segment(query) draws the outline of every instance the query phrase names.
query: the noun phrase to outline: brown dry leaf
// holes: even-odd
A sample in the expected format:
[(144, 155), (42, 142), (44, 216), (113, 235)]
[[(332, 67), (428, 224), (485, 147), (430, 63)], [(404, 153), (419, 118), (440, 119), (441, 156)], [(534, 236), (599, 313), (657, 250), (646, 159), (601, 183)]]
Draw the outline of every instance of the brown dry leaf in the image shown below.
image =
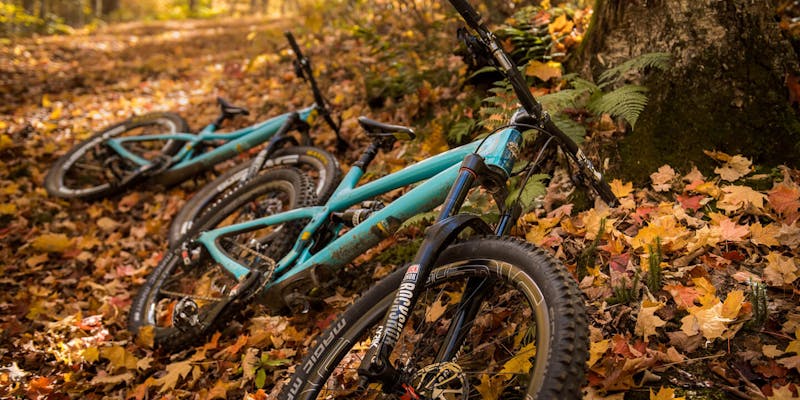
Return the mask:
[(792, 368), (796, 370), (798, 372), (800, 372), (800, 355), (795, 355), (797, 356), (788, 357), (776, 360), (778, 361), (776, 362), (788, 368)]
[(143, 347), (148, 348), (152, 348), (154, 344), (155, 331), (155, 327), (152, 325), (146, 325), (139, 329), (136, 335), (136, 344)]
[(790, 284), (796, 280), (800, 276), (797, 265), (792, 257), (786, 257), (777, 252), (770, 252), (765, 258), (767, 262), (767, 265), (764, 270), (765, 278), (768, 284), (775, 286), (782, 286)]
[(676, 172), (668, 165), (664, 165), (658, 169), (658, 171), (650, 175), (652, 182), (652, 186), (654, 190), (658, 192), (669, 191), (671, 188), (671, 181), (675, 178)]
[(43, 234), (37, 237), (31, 242), (31, 246), (36, 250), (57, 253), (63, 252), (72, 246), (72, 240), (63, 234), (46, 233), (48, 234)]
[(797, 221), (800, 216), (800, 188), (793, 184), (789, 184), (783, 182), (774, 186), (772, 190), (768, 192), (768, 201), (773, 210), (782, 216), (786, 224), (790, 225)]
[(722, 188), (723, 196), (717, 203), (717, 208), (730, 212), (734, 212), (743, 209), (747, 209), (761, 213), (766, 196), (746, 186), (733, 185)]
[(776, 388), (772, 388), (773, 395), (766, 398), (769, 400), (786, 400), (797, 399), (798, 397), (794, 395), (794, 394), (790, 388), (790, 385), (786, 385), (781, 387)]
[(111, 384), (117, 384), (119, 383), (133, 380), (135, 376), (132, 372), (128, 371), (121, 374), (115, 375), (109, 375), (104, 371), (100, 371), (91, 379), (90, 384), (94, 385)]
[(704, 176), (702, 174), (697, 168), (696, 166), (693, 166), (691, 171), (682, 178), (683, 181), (691, 183), (691, 182), (704, 180)]
[(771, 358), (779, 357), (785, 353), (784, 351), (778, 350), (776, 345), (763, 345), (762, 348), (762, 352), (766, 357)]
[(38, 255), (32, 256), (26, 259), (25, 263), (29, 268), (33, 268), (47, 261), (48, 261), (48, 255), (47, 253), (43, 253)]
[(735, 181), (750, 173), (752, 162), (746, 158), (740, 155), (734, 155), (722, 166), (715, 169), (715, 173), (719, 174), (722, 179), (730, 182)]
[(656, 329), (664, 326), (667, 323), (653, 313), (665, 305), (659, 302), (653, 302), (649, 300), (643, 300), (641, 304), (639, 314), (637, 318), (635, 329), (635, 334), (642, 336), (646, 343), (649, 339), (649, 336), (657, 334)]
[(166, 366), (166, 374), (158, 379), (155, 379), (154, 384), (160, 385), (159, 393), (163, 393), (174, 388), (180, 378), (186, 377), (191, 372), (192, 368), (191, 361), (187, 360), (188, 361), (175, 362)]
[(215, 384), (208, 392), (204, 400), (223, 399), (227, 399), (228, 384), (220, 379)]
[(708, 156), (718, 161), (724, 162), (728, 162), (731, 158), (731, 156), (723, 152), (719, 151), (715, 151), (703, 150), (704, 153)]
[(101, 228), (103, 231), (108, 232), (112, 232), (117, 229), (118, 226), (119, 228), (120, 223), (110, 218), (106, 217), (101, 217), (97, 222), (97, 226)]
[(777, 239), (780, 229), (775, 223), (770, 223), (764, 226), (762, 226), (760, 222), (756, 222), (750, 225), (751, 242), (757, 245), (762, 245), (770, 247), (781, 245)]
[(551, 61), (545, 63), (533, 60), (529, 62), (525, 71), (527, 76), (533, 76), (545, 82), (554, 78), (560, 78), (562, 75), (562, 67), (560, 63)]
[(795, 332), (795, 340), (791, 341), (787, 347), (786, 346), (785, 352), (788, 353), (792, 352), (796, 354), (800, 355), (800, 328), (797, 328)]
[(685, 286), (678, 284), (674, 285), (669, 285), (662, 287), (671, 294), (678, 307), (682, 309), (686, 309), (695, 305), (695, 301), (699, 300), (700, 296), (700, 292), (695, 287)]
[(613, 179), (609, 185), (612, 191), (616, 197), (621, 198), (626, 197), (633, 192), (633, 186), (632, 182), (628, 182), (623, 184), (619, 179)]

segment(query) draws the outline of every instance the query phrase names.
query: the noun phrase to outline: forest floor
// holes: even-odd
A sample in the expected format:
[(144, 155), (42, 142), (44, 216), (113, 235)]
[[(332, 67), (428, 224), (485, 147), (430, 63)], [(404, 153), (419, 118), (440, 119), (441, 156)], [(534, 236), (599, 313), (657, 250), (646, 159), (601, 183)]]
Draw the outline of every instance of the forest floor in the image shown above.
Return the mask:
[[(132, 296), (164, 254), (168, 223), (199, 183), (191, 182), (164, 192), (142, 189), (117, 198), (90, 202), (49, 197), (41, 184), (49, 166), (72, 146), (101, 127), (135, 114), (168, 109), (182, 114), (196, 131), (217, 116), (216, 95), (222, 96), (255, 112), (237, 122), (244, 125), (311, 102), (310, 90), (292, 72), (282, 34), (290, 22), (258, 18), (142, 23), (109, 26), (92, 33), (8, 41), (0, 47), (0, 320), (0, 397), (47, 398), (264, 398), (278, 390), (316, 334), (371, 281), (388, 273), (421, 233), (413, 227), (361, 257), (341, 273), (345, 285), (328, 294), (324, 310), (292, 317), (267, 315), (255, 305), (252, 319), (236, 324), (202, 346), (174, 354), (138, 343), (125, 328)], [(708, 152), (720, 165), (714, 173), (675, 171), (667, 165), (654, 172), (646, 188), (614, 180), (612, 187), (623, 203), (615, 209), (599, 203), (586, 210), (576, 210), (566, 201), (571, 185), (558, 174), (548, 186), (542, 208), (525, 216), (514, 232), (551, 252), (573, 271), (585, 294), (591, 322), (591, 347), (586, 398), (647, 398), (660, 390), (659, 399), (674, 399), (671, 388), (687, 398), (797, 398), (800, 379), (800, 279), (800, 173), (786, 169), (762, 170), (741, 156)], [(444, 109), (438, 102), (460, 98), (456, 88), (466, 69), (448, 53), (432, 64), (454, 78), (450, 81), (437, 81), (380, 108), (367, 108), (363, 69), (374, 68), (375, 56), (368, 43), (341, 32), (327, 36), (300, 35), (299, 39), (321, 71), (321, 82), (344, 121), (343, 132), (357, 146), (364, 141), (354, 120), (359, 114), (398, 124), (425, 124), (411, 117), (426, 108)], [(376, 175), (446, 148), (440, 129), (422, 128), (423, 142), (404, 145), (379, 159)], [(332, 149), (333, 133), (326, 129), (315, 129), (317, 142)], [(358, 154), (353, 149), (339, 160), (346, 165)], [(392, 245), (393, 257), (374, 257)], [(649, 279), (657, 269), (662, 279)]]

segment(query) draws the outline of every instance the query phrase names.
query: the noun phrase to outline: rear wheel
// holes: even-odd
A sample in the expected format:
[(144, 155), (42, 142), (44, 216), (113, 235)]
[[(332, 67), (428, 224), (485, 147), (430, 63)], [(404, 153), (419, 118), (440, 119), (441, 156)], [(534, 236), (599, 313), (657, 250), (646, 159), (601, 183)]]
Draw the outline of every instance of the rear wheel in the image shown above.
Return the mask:
[[(178, 254), (183, 250), (191, 252), (190, 242), (185, 246), (181, 243), (153, 271), (134, 299), (128, 321), (129, 329), (134, 332), (153, 327), (156, 345), (174, 350), (186, 347), (202, 339), (243, 312), (251, 296), (261, 287), (255, 287), (242, 291), (243, 280), (237, 280), (233, 274), (202, 251), (198, 259), (187, 265)], [(257, 177), (219, 201), (215, 207), (206, 214), (186, 236), (185, 240), (196, 237), (199, 232), (247, 221), (315, 203), (313, 187), (309, 179), (294, 168), (277, 168)], [(297, 220), (282, 224), (221, 236), (217, 242), (227, 257), (248, 268), (269, 274), (275, 263), (291, 249), (305, 221)]]
[[(311, 178), (314, 183), (314, 190), (318, 202), (323, 202), (328, 199), (338, 185), (341, 175), (339, 165), (334, 156), (326, 151), (314, 147), (298, 146), (279, 150), (269, 159), (265, 163), (260, 172), (262, 174), (277, 166), (284, 166), (297, 168)], [(230, 192), (237, 189), (241, 184), (241, 180), (245, 176), (253, 161), (249, 160), (231, 168), (206, 185), (189, 199), (174, 218), (171, 224), (168, 237), (171, 248), (192, 228), (196, 220)]]
[[(137, 116), (106, 128), (74, 147), (57, 161), (49, 170), (44, 183), (46, 189), (51, 195), (64, 198), (76, 198), (93, 199), (113, 195), (124, 189), (115, 184), (119, 177), (134, 170), (139, 166), (121, 157), (105, 143), (107, 139), (114, 138), (155, 134), (189, 133), (188, 124), (177, 114), (165, 112)], [(180, 140), (154, 139), (145, 141), (125, 142), (125, 148), (140, 157), (150, 161), (176, 154), (183, 144)]]
[[(407, 385), (405, 390), (425, 399), (528, 399), (579, 398), (588, 351), (588, 327), (581, 296), (576, 284), (564, 267), (541, 250), (517, 239), (493, 237), (474, 239), (451, 246), (441, 254), (413, 309), (408, 311), (407, 323), (389, 360), (400, 373), (400, 384)], [(400, 399), (404, 392), (386, 394), (380, 384), (374, 383), (360, 390), (357, 369), (377, 332), (405, 273), (403, 269), (382, 280), (355, 303), (320, 336), (279, 397), (283, 399)], [(464, 299), (478, 300), (475, 316), (465, 320), (457, 336), (462, 339), (451, 342), (456, 351), (451, 359), (437, 360), (457, 311), (464, 311)], [(465, 295), (468, 283), (479, 288), (480, 295)]]

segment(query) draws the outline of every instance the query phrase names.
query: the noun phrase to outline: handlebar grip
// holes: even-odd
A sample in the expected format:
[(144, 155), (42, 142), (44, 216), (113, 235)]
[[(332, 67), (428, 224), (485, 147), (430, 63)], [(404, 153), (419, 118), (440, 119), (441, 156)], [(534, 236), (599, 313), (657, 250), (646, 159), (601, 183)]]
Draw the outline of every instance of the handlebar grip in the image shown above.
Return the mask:
[(481, 26), (480, 22), (481, 18), (480, 14), (471, 6), (467, 0), (449, 0), (452, 5), (459, 13), (470, 27), (477, 30)]
[(302, 58), (303, 56), (301, 51), (293, 35), (290, 31), (285, 31), (284, 34), (288, 41), (293, 51), (298, 58)]

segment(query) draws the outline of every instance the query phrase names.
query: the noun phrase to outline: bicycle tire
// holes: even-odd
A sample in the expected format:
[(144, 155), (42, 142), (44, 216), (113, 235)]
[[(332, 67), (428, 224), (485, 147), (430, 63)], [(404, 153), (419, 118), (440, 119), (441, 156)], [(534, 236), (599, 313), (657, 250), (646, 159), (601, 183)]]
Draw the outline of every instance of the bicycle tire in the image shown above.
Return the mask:
[[(157, 130), (153, 133), (187, 133), (191, 130), (185, 120), (177, 114), (166, 112), (157, 112), (134, 117), (107, 127), (75, 146), (57, 160), (49, 170), (44, 181), (45, 188), (50, 195), (63, 198), (80, 198), (90, 200), (110, 196), (120, 192), (125, 188), (108, 183), (108, 175), (107, 158), (101, 159), (87, 159), (84, 167), (95, 170), (96, 177), (98, 181), (97, 185), (84, 188), (70, 188), (66, 181), (71, 172), (75, 172), (78, 161), (89, 156), (90, 151), (106, 151), (103, 141), (113, 137), (119, 137), (131, 132), (151, 126), (163, 128), (165, 130)], [(177, 154), (184, 142), (173, 140), (152, 140), (150, 146), (149, 153), (156, 153), (155, 155), (172, 155)], [(80, 180), (78, 176), (73, 180)]]
[[(498, 292), (499, 297), (488, 297), (493, 307), (514, 306), (509, 300), (518, 293), (536, 310), (545, 311), (541, 340), (536, 340), (537, 355), (547, 353), (547, 358), (537, 357), (531, 364), (534, 371), (527, 380), (523, 378), (524, 393), (513, 393), (513, 387), (499, 393), (499, 398), (528, 399), (579, 398), (588, 354), (588, 325), (581, 294), (576, 283), (562, 265), (542, 250), (518, 239), (507, 237), (478, 237), (450, 246), (439, 257), (424, 290), (444, 285), (443, 292), (447, 285), (467, 277), (491, 277), (491, 281), (508, 283), (511, 292)], [(375, 285), (350, 307), (320, 335), (279, 396), (283, 400), (326, 398), (340, 398), (359, 399), (355, 391), (341, 392), (342, 397), (331, 391), (320, 393), (327, 380), (332, 376), (341, 381), (327, 382), (348, 391), (345, 380), (358, 378), (355, 372), (346, 368), (356, 368), (360, 362), (359, 353), (368, 346), (377, 325), (381, 323), (407, 268), (395, 272)], [(480, 332), (483, 317), (496, 324), (515, 316), (514, 323), (525, 321), (525, 317), (506, 311), (506, 318), (501, 314), (480, 315), (469, 323), (470, 330), (455, 360), (467, 366), (473, 358), (480, 359), (488, 353), (494, 362), (501, 346), (490, 343), (485, 348), (471, 347), (471, 352), (463, 347), (471, 344), (475, 334), (488, 335), (501, 344), (508, 340), (500, 335), (492, 336), (490, 331)], [(391, 359), (396, 367), (406, 362), (404, 355), (411, 351), (409, 346), (415, 339), (420, 347), (442, 336), (443, 325), (433, 332), (422, 331), (417, 328), (418, 322), (428, 320), (419, 316), (410, 310), (407, 325), (400, 338)], [(444, 324), (448, 315), (445, 310), (434, 322)], [(416, 307), (427, 300), (424, 291)], [(425, 355), (436, 356), (436, 350), (432, 347)], [(382, 398), (381, 394), (371, 393), (369, 398)], [(358, 349), (355, 354), (348, 353), (354, 348)], [(346, 369), (338, 370), (340, 362)], [(406, 338), (406, 332), (415, 334)], [(519, 334), (512, 331), (509, 337)], [(505, 383), (511, 385), (513, 378)]]
[[(133, 300), (128, 320), (129, 331), (136, 333), (147, 326), (154, 326), (154, 344), (158, 347), (167, 348), (173, 351), (185, 348), (200, 341), (233, 319), (242, 316), (247, 304), (252, 298), (253, 292), (230, 294), (240, 283), (202, 251), (199, 261), (187, 266), (178, 254), (183, 246), (178, 246), (176, 250), (171, 251), (152, 272)], [(242, 216), (247, 220), (260, 217), (274, 209), (263, 212), (262, 205), (274, 205), (274, 199), (279, 199), (286, 210), (315, 204), (314, 188), (309, 178), (295, 169), (283, 167), (270, 170), (256, 177), (218, 201), (214, 208), (204, 215), (183, 239), (188, 241), (199, 233)], [(273, 260), (277, 261), (291, 249), (304, 224), (304, 220), (296, 220), (265, 230), (253, 230), (241, 234), (221, 237), (219, 241), (227, 255), (252, 269), (264, 268), (265, 260), (252, 253), (266, 254)], [(184, 327), (172, 325), (174, 309), (180, 302), (177, 298), (193, 300), (198, 307), (199, 326)], [(233, 304), (220, 313), (218, 318), (210, 318), (209, 314), (214, 307), (229, 299)], [(261, 247), (252, 250), (251, 239), (258, 240)], [(258, 215), (246, 214), (249, 210)], [(234, 255), (236, 249), (242, 250)]]
[[(341, 178), (341, 169), (335, 157), (326, 151), (315, 147), (303, 146), (298, 146), (278, 150), (270, 159), (266, 160), (260, 172), (261, 173), (277, 166), (295, 167), (307, 171), (313, 178), (315, 182), (315, 192), (317, 201), (321, 203), (327, 200), (336, 188)], [(236, 190), (241, 184), (241, 179), (245, 176), (253, 161), (252, 159), (232, 167), (204, 186), (188, 200), (172, 220), (168, 235), (169, 246), (173, 248), (192, 227), (195, 221), (207, 211), (229, 191)]]

